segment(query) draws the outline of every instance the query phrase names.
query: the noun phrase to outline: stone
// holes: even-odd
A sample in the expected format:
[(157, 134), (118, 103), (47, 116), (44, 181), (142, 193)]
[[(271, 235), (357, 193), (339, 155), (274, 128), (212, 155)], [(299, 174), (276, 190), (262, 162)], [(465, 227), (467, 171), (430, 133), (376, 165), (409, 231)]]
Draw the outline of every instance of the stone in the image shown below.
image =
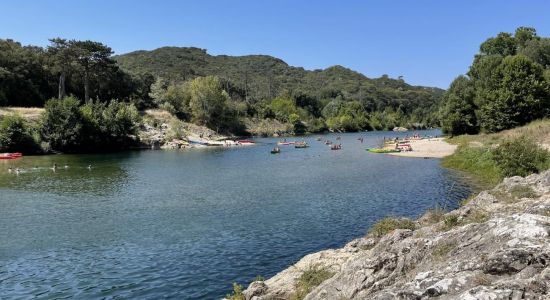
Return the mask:
[[(441, 230), (443, 221), (434, 224), (418, 222), (421, 227), (415, 230), (395, 230), (380, 238), (369, 236), (355, 239), (339, 249), (331, 249), (307, 255), (295, 264), (262, 283), (253, 282), (245, 291), (246, 299), (266, 300), (271, 299), (289, 299), (293, 292), (297, 279), (310, 265), (329, 269), (334, 275), (312, 290), (304, 299), (425, 299), (431, 298), (444, 299), (550, 299), (550, 218), (542, 212), (550, 206), (550, 171), (525, 177), (506, 178), (496, 189), (507, 190), (516, 185), (529, 185), (541, 195), (535, 199), (523, 198), (520, 204), (505, 201), (489, 191), (482, 192), (461, 208), (449, 213), (459, 215), (462, 223), (448, 231)], [(488, 217), (478, 220), (469, 218), (481, 210)]]

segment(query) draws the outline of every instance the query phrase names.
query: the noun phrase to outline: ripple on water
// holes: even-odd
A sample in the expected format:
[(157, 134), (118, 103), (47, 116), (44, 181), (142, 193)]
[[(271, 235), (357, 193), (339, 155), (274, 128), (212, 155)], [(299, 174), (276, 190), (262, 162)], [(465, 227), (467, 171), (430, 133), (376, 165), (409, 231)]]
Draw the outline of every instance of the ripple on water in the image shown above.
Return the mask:
[[(470, 190), (449, 171), (440, 168), (437, 160), (413, 159), (370, 154), (363, 148), (375, 146), (385, 136), (396, 133), (367, 133), (364, 145), (357, 142), (357, 134), (342, 134), (344, 150), (332, 151), (313, 137), (306, 137), (312, 146), (307, 149), (284, 148), (278, 156), (268, 154), (275, 140), (265, 138), (260, 146), (237, 149), (209, 149), (205, 151), (151, 151), (97, 155), (36, 157), (19, 160), (20, 167), (39, 165), (38, 171), (23, 173), (16, 177), (0, 172), (0, 286), (2, 299), (64, 299), (144, 298), (207, 299), (219, 298), (229, 292), (232, 282), (249, 283), (256, 275), (271, 276), (308, 253), (331, 247), (337, 247), (366, 232), (370, 225), (386, 215), (416, 216), (440, 202), (452, 209)], [(72, 167), (53, 174), (48, 168), (54, 162)], [(85, 168), (90, 162), (95, 166), (91, 172)]]

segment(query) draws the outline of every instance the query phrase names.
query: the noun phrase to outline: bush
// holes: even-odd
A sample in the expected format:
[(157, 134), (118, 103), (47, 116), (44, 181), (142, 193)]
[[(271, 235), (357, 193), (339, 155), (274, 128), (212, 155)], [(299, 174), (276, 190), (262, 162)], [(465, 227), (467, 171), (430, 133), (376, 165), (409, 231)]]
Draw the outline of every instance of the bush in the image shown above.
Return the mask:
[(507, 177), (514, 176), (526, 176), (533, 173), (537, 173), (548, 168), (549, 164), (549, 152), (546, 150), (541, 148), (535, 141), (530, 138), (522, 136), (518, 138), (501, 143), (494, 151), (493, 157), (503, 176)]
[(53, 150), (68, 152), (89, 152), (102, 151), (126, 148), (132, 144), (140, 119), (139, 113), (133, 104), (127, 104), (112, 100), (108, 105), (104, 103), (90, 103), (83, 106), (79, 106), (79, 101), (72, 97), (68, 97), (60, 100), (54, 99), (47, 101), (43, 118), (42, 135)]
[(368, 233), (375, 237), (379, 238), (396, 229), (406, 229), (415, 230), (416, 226), (415, 222), (409, 219), (405, 218), (399, 218), (401, 219), (387, 217), (372, 226)]
[(83, 134), (83, 117), (79, 105), (79, 101), (73, 97), (67, 97), (63, 99), (51, 99), (46, 102), (45, 109), (43, 116), (42, 135), (44, 139), (49, 143), (51, 148), (55, 150), (70, 152), (76, 152), (80, 147), (82, 143)]
[(0, 123), (0, 151), (5, 152), (28, 152), (35, 153), (39, 148), (38, 141), (35, 141), (24, 119), (17, 115), (9, 115), (4, 117)]
[(233, 283), (233, 290), (232, 294), (225, 295), (228, 300), (245, 300), (245, 298), (243, 292), (242, 293), (243, 289), (242, 286), (236, 283)]

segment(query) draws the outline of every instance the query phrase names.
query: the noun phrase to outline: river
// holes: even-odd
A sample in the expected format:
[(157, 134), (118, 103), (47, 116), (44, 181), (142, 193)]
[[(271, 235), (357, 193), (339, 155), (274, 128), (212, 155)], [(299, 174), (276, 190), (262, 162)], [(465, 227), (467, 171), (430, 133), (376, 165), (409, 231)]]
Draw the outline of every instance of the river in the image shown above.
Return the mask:
[[(233, 281), (246, 285), (258, 275), (270, 277), (309, 253), (342, 245), (356, 237), (364, 235), (372, 224), (386, 215), (416, 217), (437, 204), (452, 208), (471, 191), (458, 174), (440, 167), (439, 160), (398, 157), (368, 153), (365, 148), (379, 145), (384, 137), (403, 135), (391, 132), (341, 133), (343, 150), (332, 151), (314, 136), (304, 137), (312, 146), (303, 150), (283, 145), (281, 154), (269, 154), (277, 139), (257, 139), (257, 146), (198, 149), (179, 151), (141, 151), (94, 155), (59, 155), (28, 157), (10, 161), (0, 161), (0, 299), (60, 299), (64, 298), (95, 299), (135, 298), (146, 299), (217, 299), (230, 292)], [(21, 168), (20, 175), (7, 173), (8, 165)], [(54, 172), (50, 168), (55, 161), (61, 168)], [(336, 134), (319, 136), (335, 141)], [(439, 134), (439, 131), (425, 131), (420, 134)], [(356, 139), (364, 136), (364, 144)]]

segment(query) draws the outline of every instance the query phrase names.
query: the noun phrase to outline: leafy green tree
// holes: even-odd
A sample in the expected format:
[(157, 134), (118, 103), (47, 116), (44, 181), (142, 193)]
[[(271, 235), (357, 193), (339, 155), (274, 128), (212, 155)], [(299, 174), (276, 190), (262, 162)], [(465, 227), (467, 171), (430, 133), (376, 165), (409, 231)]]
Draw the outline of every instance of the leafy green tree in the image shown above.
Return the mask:
[(66, 97), (59, 100), (53, 99), (46, 102), (45, 109), (42, 118), (42, 135), (45, 141), (49, 142), (51, 148), (58, 151), (69, 152), (77, 152), (82, 144), (83, 138), (83, 116), (80, 110), (79, 101), (73, 97)]
[(24, 119), (17, 115), (7, 115), (0, 121), (0, 151), (11, 152), (26, 152), (35, 153), (39, 148), (38, 143), (34, 140), (30, 131)]
[(511, 55), (515, 55), (517, 46), (515, 38), (509, 33), (501, 32), (496, 37), (490, 38), (481, 44), (480, 49), (480, 53), (487, 55), (499, 55), (504, 56)]
[(515, 127), (526, 123), (530, 121), (547, 115), (550, 107), (549, 91), (549, 87), (543, 76), (543, 70), (541, 66), (533, 62), (528, 58), (522, 55), (507, 56), (498, 68), (496, 73), (501, 77), (495, 90), (488, 90), (487, 96), (488, 100), (480, 109), (480, 123), (482, 128), (489, 132), (493, 132)]
[(294, 102), (290, 97), (283, 95), (277, 97), (271, 101), (271, 109), (275, 116), (275, 118), (283, 122), (290, 122), (290, 116), (293, 114), (298, 114), (298, 110)]
[(526, 45), (528, 41), (541, 39), (537, 36), (536, 30), (535, 28), (527, 27), (518, 27), (515, 32), (514, 37), (519, 48), (524, 48)]
[(460, 76), (454, 80), (444, 97), (444, 101), (441, 111), (441, 116), (442, 130), (446, 133), (453, 135), (466, 134), (474, 134), (478, 132), (479, 128), (475, 111), (476, 111), (476, 107), (474, 103), (475, 91), (472, 82), (466, 76)]
[(209, 127), (219, 129), (220, 121), (226, 108), (226, 103), (229, 98), (228, 94), (222, 89), (221, 83), (217, 76), (207, 76), (205, 77), (199, 77), (192, 80), (190, 84), (191, 96), (189, 103), (191, 113), (194, 120), (201, 124), (209, 126)]

